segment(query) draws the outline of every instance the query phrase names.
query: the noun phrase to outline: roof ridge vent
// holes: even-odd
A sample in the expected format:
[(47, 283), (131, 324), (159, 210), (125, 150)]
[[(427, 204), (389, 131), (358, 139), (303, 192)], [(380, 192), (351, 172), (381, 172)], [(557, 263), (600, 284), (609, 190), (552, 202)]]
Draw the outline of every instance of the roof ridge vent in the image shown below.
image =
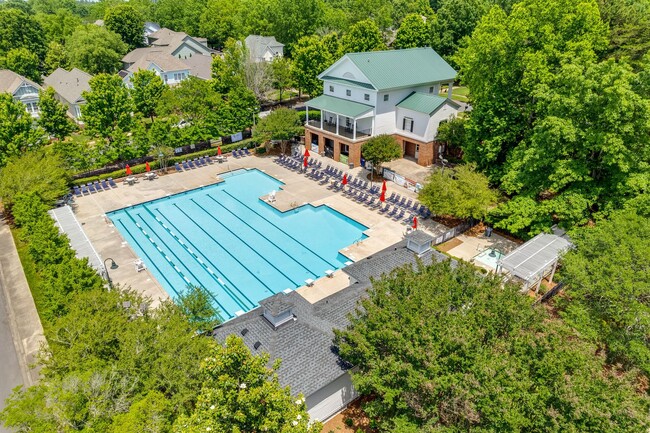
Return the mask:
[(275, 329), (284, 324), (294, 320), (294, 316), (293, 312), (294, 304), (290, 301), (288, 293), (280, 292), (260, 302), (260, 304), (263, 308), (263, 316), (273, 327)]

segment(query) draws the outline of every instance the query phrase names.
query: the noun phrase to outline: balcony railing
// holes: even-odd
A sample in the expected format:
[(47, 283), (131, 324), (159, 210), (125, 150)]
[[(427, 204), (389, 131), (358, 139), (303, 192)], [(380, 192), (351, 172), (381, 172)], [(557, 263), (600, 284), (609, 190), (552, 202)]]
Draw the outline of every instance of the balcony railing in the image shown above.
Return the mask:
[[(322, 129), (320, 120), (308, 120), (308, 125), (336, 134), (337, 130), (336, 123), (324, 122), (322, 124)], [(340, 125), (338, 129), (338, 135), (348, 138), (354, 139), (354, 132), (352, 127), (341, 126)], [(356, 132), (356, 139), (372, 136), (372, 129), (366, 129), (360, 130), (359, 128)]]

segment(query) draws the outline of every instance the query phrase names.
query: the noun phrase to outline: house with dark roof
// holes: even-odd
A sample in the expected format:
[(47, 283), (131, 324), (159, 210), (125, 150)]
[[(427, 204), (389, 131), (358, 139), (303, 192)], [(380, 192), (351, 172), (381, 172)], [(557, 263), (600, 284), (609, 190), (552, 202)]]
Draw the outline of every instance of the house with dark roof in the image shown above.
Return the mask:
[(14, 99), (24, 104), (27, 112), (33, 117), (39, 117), (40, 110), (38, 106), (39, 98), (39, 92), (42, 88), (40, 85), (8, 69), (0, 70), (0, 93), (10, 93)]
[(323, 94), (305, 103), (309, 110), (319, 110), (321, 115), (319, 120), (306, 119), (305, 138), (319, 152), (341, 162), (360, 166), (362, 144), (374, 135), (387, 134), (394, 136), (402, 148), (403, 156), (415, 160), (419, 165), (430, 166), (439, 156), (439, 149), (435, 142), (439, 125), (447, 121), (458, 113), (460, 106), (450, 99), (451, 91), (444, 97), (439, 95), (442, 88), (451, 89), (458, 73), (432, 49), (427, 47), (410, 49), (356, 53), (348, 53), (319, 75), (323, 83)]
[(255, 62), (270, 62), (275, 58), (283, 56), (283, 51), (284, 45), (276, 40), (274, 36), (249, 35), (245, 39), (245, 45), (248, 51), (250, 58)]
[(432, 237), (416, 230), (404, 240), (388, 248), (350, 265), (343, 269), (350, 279), (347, 287), (312, 304), (295, 291), (287, 290), (260, 302), (260, 306), (223, 324), (214, 330), (214, 337), (221, 342), (231, 333), (241, 337), (254, 354), (265, 352), (269, 354), (272, 362), (279, 358), (282, 362), (277, 372), (281, 384), (289, 387), (294, 395), (302, 394), (306, 399), (306, 403), (311, 419), (325, 421), (345, 408), (357, 395), (348, 372), (354, 367), (341, 359), (333, 342), (334, 335), (333, 330), (345, 328), (349, 322), (348, 315), (354, 312), (358, 302), (366, 293), (371, 284), (371, 278), (378, 278), (396, 268), (405, 265), (414, 265), (418, 259), (426, 264), (436, 261), (446, 260), (446, 256), (431, 248)]
[(45, 87), (51, 87), (55, 90), (55, 98), (68, 107), (67, 114), (75, 120), (79, 120), (81, 116), (80, 106), (86, 102), (82, 95), (84, 91), (90, 91), (89, 81), (93, 77), (89, 74), (76, 68), (69, 71), (58, 67), (55, 71), (44, 79), (44, 83)]

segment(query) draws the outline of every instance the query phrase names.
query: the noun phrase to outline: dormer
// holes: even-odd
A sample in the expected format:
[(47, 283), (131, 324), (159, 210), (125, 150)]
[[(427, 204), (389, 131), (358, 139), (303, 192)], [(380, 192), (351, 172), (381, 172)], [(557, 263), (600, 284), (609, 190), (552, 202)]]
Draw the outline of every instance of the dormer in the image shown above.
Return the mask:
[(281, 292), (260, 302), (260, 305), (263, 309), (263, 316), (274, 329), (278, 329), (280, 326), (293, 321), (295, 318), (293, 311), (295, 305), (289, 299), (287, 294)]

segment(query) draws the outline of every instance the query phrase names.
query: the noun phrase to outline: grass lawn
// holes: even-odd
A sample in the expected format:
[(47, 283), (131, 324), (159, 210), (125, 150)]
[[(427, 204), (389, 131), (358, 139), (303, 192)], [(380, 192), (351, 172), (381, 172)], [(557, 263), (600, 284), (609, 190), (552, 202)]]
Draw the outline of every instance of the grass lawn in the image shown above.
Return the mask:
[[(287, 90), (283, 91), (282, 97), (282, 101), (286, 101), (287, 99), (298, 96), (298, 91), (294, 89), (289, 89), (291, 90)], [(267, 95), (267, 99), (274, 102), (279, 100), (279, 92), (278, 90), (274, 90)]]
[[(461, 87), (454, 87), (452, 91), (452, 99), (461, 102), (468, 102), (469, 89), (468, 88), (464, 86), (459, 86)], [(447, 92), (441, 92), (440, 95), (442, 96), (446, 96)]]

